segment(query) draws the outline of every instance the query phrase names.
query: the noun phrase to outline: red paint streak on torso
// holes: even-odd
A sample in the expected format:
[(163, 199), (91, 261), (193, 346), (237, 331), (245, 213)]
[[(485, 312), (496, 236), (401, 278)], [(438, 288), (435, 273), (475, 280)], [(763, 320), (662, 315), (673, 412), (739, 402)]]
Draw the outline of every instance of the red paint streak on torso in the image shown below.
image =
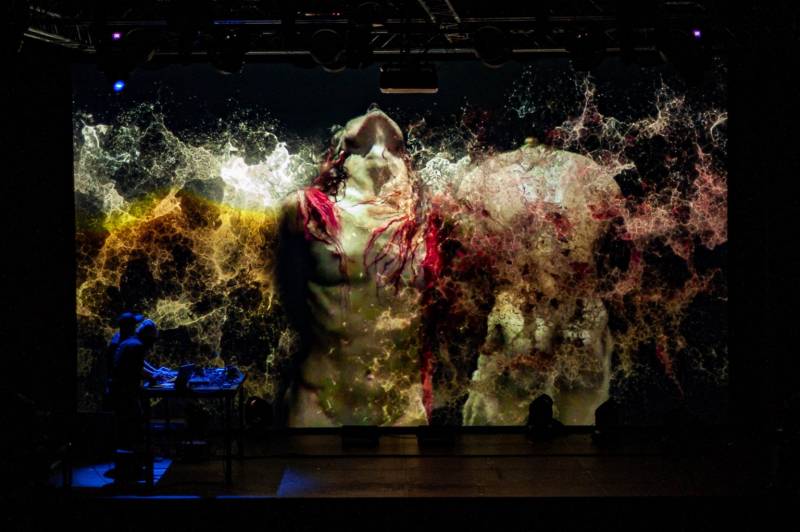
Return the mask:
[[(414, 258), (416, 251), (414, 240), (418, 228), (418, 224), (412, 214), (407, 214), (394, 219), (379, 227), (374, 230), (366, 247), (364, 255), (364, 265), (365, 269), (378, 264), (386, 258), (387, 262), (381, 266), (386, 275), (387, 283), (395, 286), (395, 293), (398, 293), (402, 280), (402, 275), (407, 265)], [(371, 261), (367, 258), (377, 239), (393, 225), (400, 224), (393, 232), (388, 242), (376, 255)], [(389, 256), (393, 250), (397, 250), (395, 256)]]
[(366, 246), (363, 261), (364, 270), (368, 270), (373, 265), (377, 264), (380, 260), (386, 256), (387, 252), (385, 251), (378, 253), (376, 257), (370, 261), (368, 258), (369, 252), (373, 249), (374, 245), (378, 238), (392, 226), (402, 220), (402, 218), (395, 218), (385, 223), (385, 224), (374, 229)]
[[(439, 229), (441, 222), (441, 217), (433, 211), (428, 217), (424, 238), (426, 249), (425, 257), (421, 263), (426, 292), (430, 295), (435, 290), (435, 286), (441, 274), (443, 265), (439, 239)], [(423, 335), (422, 358), (421, 362), (422, 398), (427, 417), (430, 422), (433, 405), (433, 398), (434, 350), (435, 338), (428, 335)]]
[[(340, 269), (344, 268), (345, 258), (338, 237), (341, 230), (341, 223), (337, 215), (335, 204), (326, 193), (316, 186), (311, 186), (304, 190), (299, 212), (306, 239), (324, 242), (335, 246), (340, 260)], [(439, 229), (441, 218), (437, 213), (431, 213), (428, 218), (424, 239), (427, 253), (421, 264), (423, 273), (426, 290), (434, 290), (443, 268), (443, 262), (440, 250)], [(394, 224), (403, 221), (391, 237), (392, 243), (399, 245), (405, 252), (401, 251), (400, 264), (396, 271), (401, 274), (407, 260), (417, 226), (415, 220), (399, 218), (391, 221), (373, 231), (365, 253), (365, 265), (374, 264), (385, 257), (385, 252), (380, 253), (372, 262), (367, 261), (366, 255), (377, 239)], [(422, 398), (427, 417), (430, 421), (433, 404), (434, 346), (434, 338), (424, 338), (421, 356), (421, 364)]]
[(421, 264), (424, 274), (424, 279), (426, 287), (431, 287), (440, 276), (442, 268), (442, 259), (439, 247), (439, 232), (438, 223), (440, 223), (439, 215), (431, 214), (429, 217), (425, 234), (426, 255)]
[(304, 192), (307, 208), (303, 210), (303, 223), (306, 239), (309, 240), (316, 239), (309, 229), (309, 224), (312, 220), (317, 223), (321, 232), (333, 239), (337, 237), (341, 227), (340, 223), (336, 214), (334, 202), (325, 193), (318, 188), (314, 187), (307, 187)]
[[(341, 224), (336, 212), (336, 208), (334, 203), (327, 194), (315, 186), (311, 186), (301, 191), (301, 195), (298, 215), (303, 228), (305, 237), (307, 241), (315, 240), (334, 247), (334, 256), (339, 260), (339, 270), (346, 285), (348, 281), (346, 256), (338, 237), (341, 229)], [(347, 298), (347, 290), (346, 286), (343, 297), (343, 303), (346, 304)]]

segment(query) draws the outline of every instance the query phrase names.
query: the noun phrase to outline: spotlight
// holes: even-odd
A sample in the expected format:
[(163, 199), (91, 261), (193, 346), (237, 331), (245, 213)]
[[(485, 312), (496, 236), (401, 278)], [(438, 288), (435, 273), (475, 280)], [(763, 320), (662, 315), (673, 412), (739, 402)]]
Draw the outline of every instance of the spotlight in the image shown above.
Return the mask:
[(128, 62), (126, 58), (115, 55), (104, 55), (99, 58), (98, 68), (104, 72), (109, 87), (116, 93), (120, 93), (126, 89), (134, 66)]
[(321, 65), (326, 70), (330, 72), (338, 72), (344, 69), (344, 64), (345, 40), (339, 33), (331, 29), (320, 29), (312, 35), (309, 49), (311, 56), (317, 64)]
[(657, 29), (658, 49), (664, 60), (670, 63), (681, 76), (689, 83), (700, 83), (710, 67), (711, 57), (709, 46), (709, 32), (699, 26), (683, 26), (681, 27), (662, 27)]
[(559, 421), (553, 419), (553, 401), (551, 397), (546, 394), (542, 394), (529, 404), (529, 413), (526, 425), (528, 436), (533, 439), (548, 439), (555, 435), (556, 432), (563, 427)]
[(476, 56), (487, 66), (493, 68), (499, 68), (508, 61), (511, 55), (511, 50), (508, 45), (505, 33), (496, 27), (492, 26), (483, 26), (474, 34), (473, 38)]
[(381, 67), (379, 81), (381, 92), (387, 94), (433, 94), (438, 92), (438, 82), (435, 68), (431, 65), (386, 65)]
[[(131, 74), (136, 68), (145, 65), (151, 61), (162, 40), (162, 32), (156, 29), (146, 28), (136, 28), (124, 33), (109, 31), (104, 25), (98, 25), (94, 31), (96, 38), (96, 55), (98, 63), (98, 68), (104, 72), (110, 85), (116, 93), (122, 92), (126, 87)], [(120, 40), (116, 39), (116, 34), (120, 34)]]
[(104, 30), (97, 38), (97, 53), (103, 61), (114, 64), (126, 63), (130, 68), (150, 62), (163, 41), (163, 32), (156, 28), (136, 28), (125, 32)]
[(121, 59), (116, 63), (113, 58), (104, 57), (98, 64), (98, 68), (103, 71), (109, 87), (116, 93), (120, 93), (126, 89), (133, 69), (125, 60)]

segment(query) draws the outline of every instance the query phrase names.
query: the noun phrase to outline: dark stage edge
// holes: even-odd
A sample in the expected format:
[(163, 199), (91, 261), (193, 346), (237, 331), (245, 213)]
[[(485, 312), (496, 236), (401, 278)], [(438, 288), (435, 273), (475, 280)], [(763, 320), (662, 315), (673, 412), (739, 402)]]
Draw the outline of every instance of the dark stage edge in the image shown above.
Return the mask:
[(164, 530), (230, 530), (237, 529), (302, 530), (345, 529), (349, 530), (494, 529), (502, 523), (505, 530), (705, 530), (738, 529), (761, 530), (793, 505), (796, 495), (775, 486), (776, 451), (772, 445), (715, 438), (690, 445), (666, 441), (632, 443), (603, 450), (593, 445), (589, 434), (572, 434), (547, 442), (529, 442), (522, 434), (462, 435), (455, 447), (421, 451), (412, 435), (383, 436), (379, 448), (342, 450), (339, 437), (327, 434), (306, 434), (247, 441), (248, 458), (234, 461), (232, 485), (226, 487), (220, 459), (192, 465), (175, 460), (152, 491), (139, 487), (94, 489), (52, 490), (48, 495), (71, 525), (87, 529)]

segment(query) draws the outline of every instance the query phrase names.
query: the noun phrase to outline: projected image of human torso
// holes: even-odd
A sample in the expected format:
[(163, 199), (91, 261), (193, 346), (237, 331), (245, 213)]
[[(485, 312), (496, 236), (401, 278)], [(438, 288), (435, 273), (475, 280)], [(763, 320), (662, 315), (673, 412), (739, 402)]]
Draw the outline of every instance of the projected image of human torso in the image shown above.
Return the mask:
[[(186, 112), (148, 104), (146, 95), (93, 116), (87, 110), (104, 108), (103, 98), (76, 101), (76, 188), (78, 265), (79, 373), (83, 406), (91, 409), (102, 377), (102, 348), (120, 310), (136, 310), (156, 321), (161, 333), (153, 352), (157, 364), (237, 365), (248, 374), (247, 393), (275, 404), (278, 424), (297, 426), (461, 424), (466, 425), (517, 425), (525, 423), (530, 402), (543, 393), (554, 398), (556, 416), (567, 425), (592, 425), (596, 408), (610, 398), (629, 408), (633, 422), (648, 422), (670, 408), (687, 407), (713, 418), (722, 414), (727, 373), (725, 252), (727, 231), (724, 112), (713, 98), (692, 97), (666, 85), (662, 73), (645, 74), (636, 94), (610, 99), (612, 110), (603, 109), (601, 89), (590, 78), (567, 71), (554, 80), (536, 81), (527, 67), (510, 82), (486, 82), (486, 95), (475, 93), (411, 100), (377, 95), (346, 116), (334, 106), (326, 119), (311, 120), (301, 102), (276, 119), (228, 119), (208, 110), (216, 125), (193, 123)], [(292, 116), (311, 124), (292, 131)]]
[[(295, 300), (289, 307), (290, 319), (303, 338), (293, 356), (301, 359), (287, 400), (290, 407), (289, 424), (295, 426), (355, 424), (423, 424), (426, 419), (422, 401), (418, 351), (419, 295), (405, 270), (413, 271), (415, 231), (402, 231), (414, 221), (415, 194), (406, 164), (403, 137), (400, 127), (381, 111), (374, 111), (347, 124), (331, 151), (332, 157), (314, 185), (291, 196), (285, 204), (279, 237), (278, 278), (284, 300)], [(387, 275), (393, 275), (394, 290), (386, 291)]]

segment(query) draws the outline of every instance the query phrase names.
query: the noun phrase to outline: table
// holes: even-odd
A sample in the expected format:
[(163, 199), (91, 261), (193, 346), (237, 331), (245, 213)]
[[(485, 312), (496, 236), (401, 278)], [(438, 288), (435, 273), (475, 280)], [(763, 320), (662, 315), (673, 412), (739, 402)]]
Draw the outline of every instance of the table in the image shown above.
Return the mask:
[(147, 459), (147, 487), (153, 487), (153, 461), (150, 457), (151, 445), (150, 423), (151, 419), (151, 409), (150, 400), (160, 398), (165, 400), (166, 413), (165, 417), (166, 425), (169, 426), (169, 400), (175, 398), (194, 400), (219, 399), (224, 400), (225, 456), (224, 469), (225, 483), (230, 485), (232, 481), (232, 417), (233, 399), (238, 395), (238, 411), (239, 415), (238, 440), (238, 449), (237, 454), (241, 460), (244, 456), (244, 389), (243, 384), (246, 379), (246, 374), (239, 372), (237, 377), (226, 379), (222, 385), (206, 384), (191, 385), (193, 380), (189, 380), (187, 388), (177, 389), (174, 382), (151, 385), (147, 383), (143, 384), (140, 390), (144, 405), (145, 425), (145, 440)]

